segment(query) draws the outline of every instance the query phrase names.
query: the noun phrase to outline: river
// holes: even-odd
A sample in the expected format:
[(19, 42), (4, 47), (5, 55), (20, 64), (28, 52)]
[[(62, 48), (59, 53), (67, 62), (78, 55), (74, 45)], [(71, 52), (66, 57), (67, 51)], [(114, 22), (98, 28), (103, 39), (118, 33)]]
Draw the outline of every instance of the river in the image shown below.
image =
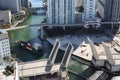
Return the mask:
[[(39, 26), (35, 26), (31, 27), (27, 27), (22, 29), (14, 30), (8, 32), (9, 34), (10, 43), (11, 47), (12, 55), (17, 57), (19, 59), (24, 62), (29, 61), (41, 59), (47, 58), (49, 55), (52, 47), (49, 43), (45, 41), (44, 43), (43, 41), (44, 51), (44, 55), (40, 56), (42, 55), (37, 55), (29, 51), (18, 48), (14, 42), (15, 40), (19, 40), (28, 41), (39, 36), (39, 34), (37, 30)], [(40, 24), (42, 21), (46, 16), (36, 15), (32, 15), (25, 20), (25, 21), (18, 25), (20, 26), (27, 25), (36, 24)], [(71, 59), (68, 67), (69, 69), (74, 71), (78, 73), (79, 73), (83, 72), (83, 68), (84, 66), (76, 61), (75, 61)], [(56, 62), (59, 62), (60, 61), (62, 56), (63, 56), (63, 51), (59, 51), (58, 55), (57, 56)], [(70, 80), (74, 80), (78, 79), (79, 80), (77, 77), (70, 74), (69, 73), (70, 79)], [(39, 0), (35, 0), (34, 5), (36, 1), (37, 1)], [(38, 4), (37, 5), (38, 7)]]

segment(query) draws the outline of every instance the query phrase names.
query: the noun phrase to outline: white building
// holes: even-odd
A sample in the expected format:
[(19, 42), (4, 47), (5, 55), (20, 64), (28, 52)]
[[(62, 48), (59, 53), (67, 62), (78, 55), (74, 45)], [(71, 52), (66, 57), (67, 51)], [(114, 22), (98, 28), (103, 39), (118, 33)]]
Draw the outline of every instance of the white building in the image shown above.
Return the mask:
[(19, 12), (21, 9), (21, 0), (0, 0), (0, 5), (1, 3), (0, 7), (6, 8), (10, 10), (12, 11), (10, 12)]
[(12, 19), (11, 12), (10, 10), (2, 10), (4, 11), (0, 11), (0, 26), (2, 24), (11, 23), (11, 17)]
[(10, 60), (11, 54), (10, 49), (9, 40), (8, 33), (5, 31), (1, 29), (0, 30), (0, 65), (4, 65), (7, 61), (8, 63), (7, 59), (9, 58)]
[(47, 22), (50, 24), (63, 24), (74, 23), (75, 19), (74, 15), (75, 16), (74, 14), (75, 10), (75, 5), (74, 7), (75, 1), (73, 0), (47, 0), (47, 4), (48, 2), (47, 7)]
[(84, 9), (83, 18), (82, 20), (85, 21), (91, 21), (96, 20), (96, 9), (98, 0), (83, 0), (83, 5)]

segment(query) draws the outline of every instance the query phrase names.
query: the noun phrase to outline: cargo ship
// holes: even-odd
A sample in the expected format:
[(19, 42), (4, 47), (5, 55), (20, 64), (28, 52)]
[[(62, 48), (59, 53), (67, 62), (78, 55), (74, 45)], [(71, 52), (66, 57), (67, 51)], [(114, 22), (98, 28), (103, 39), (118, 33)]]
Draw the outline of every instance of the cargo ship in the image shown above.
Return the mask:
[(38, 43), (31, 44), (31, 43), (19, 40), (16, 40), (15, 42), (20, 48), (28, 50), (33, 52), (34, 53), (39, 54), (43, 54), (43, 48), (42, 44), (38, 44)]

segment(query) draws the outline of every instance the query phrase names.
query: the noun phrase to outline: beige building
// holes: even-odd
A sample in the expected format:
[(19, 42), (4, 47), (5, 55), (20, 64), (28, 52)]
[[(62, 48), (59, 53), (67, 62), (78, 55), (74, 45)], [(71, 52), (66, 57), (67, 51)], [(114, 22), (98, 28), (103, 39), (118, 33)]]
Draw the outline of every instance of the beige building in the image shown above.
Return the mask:
[(11, 17), (12, 19), (11, 12), (10, 10), (2, 10), (4, 11), (0, 11), (0, 26), (2, 24), (11, 23)]

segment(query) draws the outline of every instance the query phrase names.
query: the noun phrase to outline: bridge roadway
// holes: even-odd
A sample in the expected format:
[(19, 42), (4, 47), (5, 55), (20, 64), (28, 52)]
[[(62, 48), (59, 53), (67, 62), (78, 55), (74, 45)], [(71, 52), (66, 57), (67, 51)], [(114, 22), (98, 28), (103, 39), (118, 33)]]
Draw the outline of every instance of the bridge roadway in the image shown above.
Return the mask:
[(86, 23), (81, 23), (77, 24), (79, 23), (71, 24), (41, 24), (41, 26), (44, 26), (42, 27), (47, 26), (84, 26), (86, 24), (90, 25), (101, 24), (101, 25), (108, 24), (120, 24), (120, 22), (90, 22)]
[(71, 55), (73, 51), (73, 47), (71, 43), (69, 43), (64, 54), (63, 58), (61, 63), (57, 64), (55, 64), (55, 60), (60, 46), (60, 41), (58, 40), (56, 40), (55, 45), (54, 45), (52, 50), (48, 59), (33, 61), (20, 63), (18, 64), (19, 76), (20, 77), (27, 77), (39, 75), (42, 75), (56, 72), (60, 72), (63, 68), (64, 66), (64, 71), (66, 67), (67, 68), (69, 60), (70, 60)]
[(39, 10), (46, 10), (46, 8), (44, 7), (33, 7), (28, 9), (33, 13), (38, 11)]
[[(27, 25), (25, 25), (31, 27), (36, 26), (42, 26), (40, 27), (49, 26), (80, 26), (81, 27), (85, 25), (85, 24), (92, 25), (98, 24), (98, 22), (90, 22), (86, 23), (81, 23), (77, 24), (79, 23), (71, 24), (39, 24)], [(109, 24), (120, 24), (120, 22), (100, 22), (99, 24), (103, 25), (106, 24), (106, 25)]]
[[(47, 59), (43, 59), (45, 60), (39, 60), (27, 62), (23, 62), (18, 64), (19, 66), (19, 70), (31, 68), (31, 67), (35, 67), (39, 64), (42, 64), (38, 66), (46, 66), (47, 64)], [(31, 63), (33, 64), (30, 64)], [(24, 66), (24, 67), (23, 68), (23, 66)]]
[(44, 7), (32, 7), (28, 9), (37, 9), (38, 10), (43, 9), (47, 9)]
[[(19, 77), (26, 77), (40, 75), (52, 73), (57, 72), (60, 70), (60, 64), (56, 64), (52, 66), (51, 65), (47, 65), (47, 59), (45, 60), (40, 60), (27, 62), (18, 64), (19, 68)], [(49, 71), (49, 69), (50, 69), (50, 70)]]

